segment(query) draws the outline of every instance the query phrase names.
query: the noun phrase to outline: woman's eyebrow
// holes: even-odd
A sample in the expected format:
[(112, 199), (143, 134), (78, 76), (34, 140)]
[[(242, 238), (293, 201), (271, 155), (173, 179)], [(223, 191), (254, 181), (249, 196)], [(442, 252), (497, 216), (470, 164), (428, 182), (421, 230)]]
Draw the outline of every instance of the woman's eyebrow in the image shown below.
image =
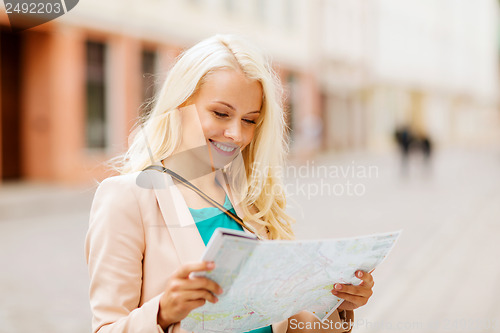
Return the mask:
[[(231, 109), (234, 111), (236, 111), (236, 109), (230, 104), (223, 101), (213, 101), (213, 103), (217, 103), (222, 104)], [(260, 110), (255, 110), (257, 111), (253, 111), (246, 114), (260, 113)]]
[(232, 105), (222, 101), (214, 101), (214, 103), (217, 103), (222, 104), (233, 110), (235, 110), (235, 109)]

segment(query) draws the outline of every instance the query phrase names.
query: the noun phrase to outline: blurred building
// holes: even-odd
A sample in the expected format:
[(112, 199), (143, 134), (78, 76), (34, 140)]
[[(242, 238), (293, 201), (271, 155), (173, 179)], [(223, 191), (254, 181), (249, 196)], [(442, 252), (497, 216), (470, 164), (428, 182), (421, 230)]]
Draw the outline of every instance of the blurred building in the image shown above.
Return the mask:
[(325, 145), (329, 148), (369, 148), (384, 149), (390, 145), (394, 129), (400, 126), (408, 126), (415, 132), (430, 136), (437, 144), (476, 143), (499, 141), (500, 123), (498, 107), (498, 47), (499, 19), (498, 4), (496, 0), (463, 1), (459, 0), (434, 1), (430, 0), (350, 0), (322, 0), (323, 23), (321, 43), (323, 56), (321, 65), (324, 100)]
[(101, 179), (105, 174), (104, 162), (125, 149), (129, 132), (144, 104), (154, 93), (156, 83), (161, 82), (174, 59), (182, 49), (216, 33), (239, 33), (258, 43), (272, 58), (284, 84), (293, 152), (299, 155), (326, 149), (384, 149), (389, 146), (394, 127), (407, 123), (421, 131), (427, 131), (438, 142), (451, 143), (466, 140), (489, 140), (499, 133), (498, 108), (498, 9), (495, 0), (460, 1), (372, 0), (141, 0), (86, 0), (80, 2), (73, 10), (56, 20), (18, 34), (10, 33), (5, 11), (0, 11), (0, 169), (1, 179), (23, 179), (65, 182), (81, 182), (92, 178)]
[(104, 175), (105, 161), (123, 151), (127, 144), (127, 137), (144, 103), (153, 96), (156, 82), (161, 82), (174, 59), (183, 49), (215, 33), (240, 33), (259, 42), (280, 64), (275, 66), (285, 84), (289, 83), (300, 97), (289, 103), (294, 110), (305, 109), (313, 99), (319, 96), (317, 85), (309, 73), (308, 25), (307, 6), (305, 2), (293, 1), (175, 1), (85, 0), (71, 11), (58, 19), (18, 34), (11, 33), (5, 12), (0, 16), (1, 74), (1, 155), (0, 172), (2, 180), (13, 179), (43, 180), (62, 182), (81, 182), (92, 178), (101, 179)]

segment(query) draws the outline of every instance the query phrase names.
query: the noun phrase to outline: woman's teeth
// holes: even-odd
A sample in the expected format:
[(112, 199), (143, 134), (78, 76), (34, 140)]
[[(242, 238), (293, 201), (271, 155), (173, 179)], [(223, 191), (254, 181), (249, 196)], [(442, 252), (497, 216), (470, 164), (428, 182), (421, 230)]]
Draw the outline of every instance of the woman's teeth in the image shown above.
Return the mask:
[(226, 152), (230, 152), (236, 149), (237, 148), (232, 147), (228, 147), (219, 143), (212, 141), (213, 144), (221, 150)]

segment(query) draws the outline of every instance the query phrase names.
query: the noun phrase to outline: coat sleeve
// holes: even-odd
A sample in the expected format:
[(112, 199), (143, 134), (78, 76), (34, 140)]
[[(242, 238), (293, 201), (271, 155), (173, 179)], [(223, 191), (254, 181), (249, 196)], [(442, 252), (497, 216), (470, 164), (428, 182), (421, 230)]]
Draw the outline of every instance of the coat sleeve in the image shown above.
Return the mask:
[(93, 315), (92, 324), (92, 332), (108, 333), (127, 332), (164, 333), (157, 323), (157, 315), (161, 294), (149, 300), (140, 306), (142, 281), (142, 263), (145, 246), (144, 232), (140, 209), (134, 191), (133, 185), (123, 175), (106, 179), (101, 183), (97, 190), (94, 198), (90, 215), (90, 222), (85, 244), (85, 253), (89, 271), (90, 283), (89, 293), (91, 310)]

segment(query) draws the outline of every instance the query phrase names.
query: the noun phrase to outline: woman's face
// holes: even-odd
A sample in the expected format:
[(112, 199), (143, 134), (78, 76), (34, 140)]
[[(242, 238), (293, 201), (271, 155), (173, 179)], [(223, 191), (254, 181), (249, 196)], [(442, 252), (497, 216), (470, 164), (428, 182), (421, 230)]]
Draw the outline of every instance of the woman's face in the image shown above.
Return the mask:
[[(215, 168), (220, 168), (232, 161), (252, 140), (255, 134), (256, 122), (260, 115), (263, 97), (262, 86), (258, 81), (249, 79), (241, 72), (228, 69), (221, 69), (210, 74), (198, 91), (190, 100), (196, 108), (197, 117), (192, 112), (193, 117), (186, 119), (187, 113), (183, 117), (183, 143), (192, 142), (191, 146), (196, 141), (200, 142), (200, 136), (196, 139), (197, 135), (193, 132), (201, 127), (204, 142), (208, 147), (208, 162), (203, 156), (199, 156), (201, 160), (211, 163)], [(199, 118), (199, 125), (193, 123), (193, 118)]]

